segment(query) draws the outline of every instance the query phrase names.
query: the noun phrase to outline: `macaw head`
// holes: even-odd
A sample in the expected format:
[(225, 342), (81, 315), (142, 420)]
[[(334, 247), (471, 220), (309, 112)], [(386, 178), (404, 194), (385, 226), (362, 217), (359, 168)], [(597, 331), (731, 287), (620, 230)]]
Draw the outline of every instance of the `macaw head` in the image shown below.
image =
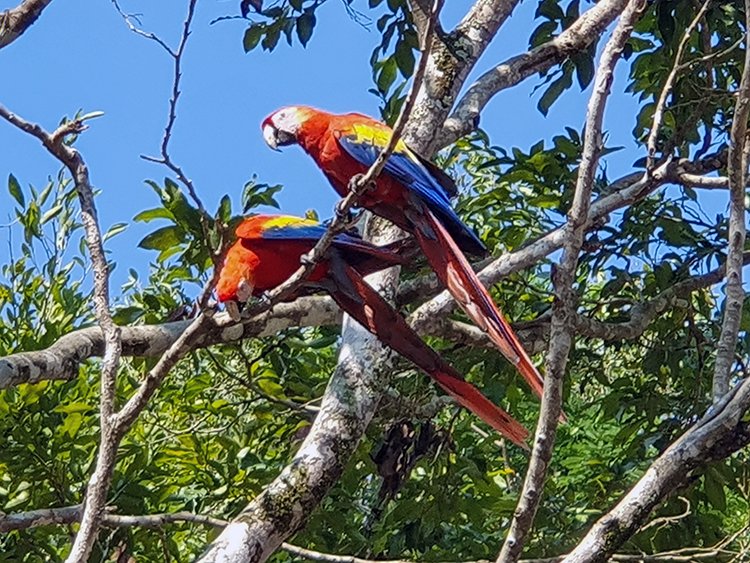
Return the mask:
[(313, 108), (302, 106), (289, 106), (280, 109), (269, 115), (262, 123), (262, 128), (263, 136), (265, 141), (271, 149), (276, 150), (281, 146), (286, 146), (298, 142), (298, 135), (302, 126), (315, 112)]

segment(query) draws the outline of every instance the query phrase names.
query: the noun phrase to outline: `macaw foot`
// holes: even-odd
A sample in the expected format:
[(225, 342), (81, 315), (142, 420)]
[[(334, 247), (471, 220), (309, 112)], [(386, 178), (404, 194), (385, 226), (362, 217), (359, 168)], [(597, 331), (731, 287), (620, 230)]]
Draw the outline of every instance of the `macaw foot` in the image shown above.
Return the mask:
[(269, 306), (272, 304), (272, 300), (271, 295), (268, 291), (263, 291), (263, 292), (256, 296), (257, 302), (262, 305), (265, 306)]
[(234, 322), (239, 322), (241, 319), (241, 315), (239, 305), (237, 301), (227, 301), (225, 305), (226, 310), (230, 317)]
[(242, 278), (239, 283), (236, 290), (237, 300), (243, 303), (247, 302), (251, 298), (253, 290), (253, 286), (246, 280)]
[(364, 181), (365, 175), (363, 174), (357, 174), (351, 178), (348, 187), (349, 191), (353, 192), (357, 197), (359, 197), (375, 188), (375, 183), (373, 179), (367, 182)]
[(352, 212), (350, 211), (348, 220), (345, 227), (345, 231), (353, 230), (357, 230), (357, 226), (364, 216), (365, 212), (364, 210), (361, 210), (357, 212)]
[(300, 263), (301, 265), (306, 267), (313, 266), (316, 262), (316, 261), (312, 259), (311, 253), (305, 253), (300, 256)]
[(338, 201), (334, 208), (334, 212), (338, 220), (342, 220), (347, 223), (351, 220), (352, 214), (351, 209), (345, 208), (344, 203), (344, 199)]

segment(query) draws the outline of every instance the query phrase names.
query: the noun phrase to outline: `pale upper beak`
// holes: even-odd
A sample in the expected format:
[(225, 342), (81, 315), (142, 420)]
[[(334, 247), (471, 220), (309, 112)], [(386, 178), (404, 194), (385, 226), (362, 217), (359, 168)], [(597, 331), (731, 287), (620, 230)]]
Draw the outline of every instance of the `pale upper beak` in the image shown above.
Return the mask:
[(263, 126), (262, 134), (264, 139), (266, 143), (272, 150), (279, 151), (278, 146), (277, 130), (272, 124), (267, 124)]

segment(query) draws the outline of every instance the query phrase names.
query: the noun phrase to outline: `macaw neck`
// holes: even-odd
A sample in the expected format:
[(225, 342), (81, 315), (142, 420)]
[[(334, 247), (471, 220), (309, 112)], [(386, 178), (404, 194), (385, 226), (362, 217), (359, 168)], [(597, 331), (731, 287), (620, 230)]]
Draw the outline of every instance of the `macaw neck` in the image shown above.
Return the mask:
[(303, 149), (314, 158), (320, 153), (327, 139), (326, 134), (329, 128), (331, 115), (327, 114), (323, 112), (319, 112), (308, 118), (301, 126), (297, 136), (298, 142)]

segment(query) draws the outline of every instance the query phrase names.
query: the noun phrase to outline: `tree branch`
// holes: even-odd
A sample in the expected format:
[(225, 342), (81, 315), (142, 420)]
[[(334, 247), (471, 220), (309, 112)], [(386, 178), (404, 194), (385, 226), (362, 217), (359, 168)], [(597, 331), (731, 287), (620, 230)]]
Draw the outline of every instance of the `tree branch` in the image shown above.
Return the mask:
[[(389, 379), (390, 355), (376, 337), (346, 316), (343, 324), (341, 349), (337, 366), (322, 400), (321, 408), (308, 435), (293, 460), (270, 485), (241, 512), (210, 545), (199, 561), (206, 563), (260, 562), (266, 560), (279, 545), (305, 523), (310, 514), (340, 477), (346, 463), (356, 448), (373, 415)], [(374, 181), (399, 138), (399, 130), (411, 121), (409, 113), (414, 102), (407, 101), (402, 107), (387, 148), (363, 177), (356, 176), (350, 180), (349, 195), (339, 204), (337, 214), (326, 234), (330, 239), (337, 222), (343, 222), (347, 207), (354, 204), (358, 195)], [(421, 78), (428, 58), (441, 1), (435, 0), (426, 35), (422, 39), (423, 52), (408, 99), (413, 101), (422, 85)], [(392, 268), (366, 279), (391, 301), (397, 284), (398, 268)], [(368, 220), (367, 233), (369, 240), (386, 242), (398, 236), (398, 229), (383, 220)], [(311, 253), (313, 257), (326, 241), (324, 236)]]
[(596, 41), (609, 25), (624, 10), (627, 0), (601, 0), (579, 18), (575, 23), (552, 40), (523, 54), (515, 56), (482, 75), (469, 89), (458, 102), (454, 111), (446, 121), (436, 143), (436, 147), (441, 148), (449, 145), (475, 129), (478, 125), (480, 114), (491, 98), (501, 91), (517, 84), (536, 73), (543, 72), (560, 63), (573, 54), (583, 50)]
[(652, 125), (649, 134), (647, 142), (647, 171), (654, 167), (657, 140), (666, 108), (667, 99), (672, 89), (678, 73), (682, 68), (682, 58), (686, 47), (691, 36), (706, 12), (712, 0), (705, 0), (697, 14), (685, 30), (677, 50), (672, 68), (669, 73), (657, 101), (654, 113)]
[[(619, 340), (629, 340), (639, 337), (656, 317), (671, 307), (678, 306), (682, 300), (691, 293), (718, 283), (726, 277), (726, 264), (703, 275), (692, 277), (677, 283), (662, 292), (652, 299), (637, 304), (629, 311), (630, 319), (624, 322), (610, 323), (600, 321), (579, 315), (575, 321), (577, 331), (583, 336), (602, 339), (606, 341)], [(750, 252), (745, 252), (742, 260), (742, 264), (750, 264)]]
[(578, 260), (589, 219), (589, 210), (602, 144), (602, 130), (605, 106), (611, 91), (614, 69), (631, 34), (643, 5), (643, 0), (631, 0), (625, 7), (619, 22), (602, 53), (596, 73), (593, 91), (588, 105), (585, 129), (586, 133), (572, 206), (569, 211), (563, 237), (563, 254), (553, 278), (555, 294), (552, 310), (550, 342), (546, 358), (546, 371), (540, 416), (538, 422), (530, 461), (516, 510), (504, 543), (497, 559), (498, 563), (510, 563), (518, 561), (535, 516), (544, 488), (548, 467), (552, 457), (557, 427), (562, 411), (562, 389), (569, 352), (572, 345), (578, 301), (578, 296), (574, 288)]
[(747, 137), (747, 126), (750, 113), (750, 27), (750, 0), (745, 0), (745, 30), (746, 48), (743, 73), (738, 90), (730, 136), (728, 166), (728, 174), (730, 193), (730, 210), (726, 269), (727, 275), (725, 310), (722, 328), (717, 347), (713, 385), (713, 397), (716, 402), (728, 391), (730, 374), (734, 360), (745, 294), (742, 281), (743, 254), (746, 232), (746, 220), (745, 203), (748, 168), (748, 151), (750, 147)]
[(109, 268), (105, 256), (92, 187), (90, 183), (87, 167), (79, 152), (66, 143), (66, 136), (80, 133), (86, 129), (83, 118), (63, 123), (53, 133), (49, 133), (37, 124), (33, 124), (10, 112), (0, 105), (0, 116), (20, 129), (37, 138), (51, 154), (67, 167), (74, 180), (81, 207), (86, 243), (92, 260), (94, 281), (94, 306), (97, 320), (104, 336), (104, 352), (100, 380), (100, 444), (96, 467), (87, 487), (85, 498), (85, 509), (78, 534), (67, 560), (71, 563), (86, 560), (94, 543), (107, 493), (112, 470), (114, 466), (116, 446), (112, 447), (114, 428), (113, 414), (115, 409), (116, 378), (121, 351), (120, 329), (114, 324), (109, 309)]
[(433, 45), (433, 52), (428, 56), (424, 83), (418, 94), (410, 125), (410, 137), (406, 138), (407, 143), (425, 155), (430, 155), (440, 148), (437, 142), (437, 135), (455, 102), (466, 79), (487, 47), (521, 0), (476, 0), (472, 7), (456, 28)]
[(51, 0), (23, 0), (17, 7), (8, 9), (0, 13), (0, 49), (10, 44), (21, 36), (39, 17), (44, 9), (50, 4)]
[(643, 525), (652, 510), (664, 500), (692, 479), (699, 470), (711, 461), (722, 459), (750, 444), (750, 424), (741, 420), (750, 407), (750, 380), (746, 379), (737, 387), (712, 406), (704, 417), (666, 450), (648, 469), (638, 482), (612, 510), (598, 521), (573, 551), (562, 560), (566, 563), (596, 563), (605, 561)]

